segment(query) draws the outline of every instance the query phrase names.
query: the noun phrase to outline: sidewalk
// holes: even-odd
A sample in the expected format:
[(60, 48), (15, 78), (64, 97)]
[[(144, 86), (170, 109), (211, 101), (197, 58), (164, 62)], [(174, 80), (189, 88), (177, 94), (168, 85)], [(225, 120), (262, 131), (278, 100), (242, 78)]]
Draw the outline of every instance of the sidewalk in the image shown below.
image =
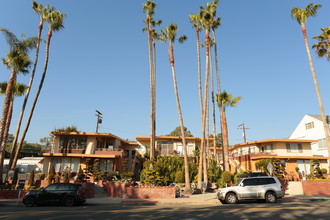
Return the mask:
[[(109, 205), (132, 206), (142, 206), (153, 205), (164, 206), (187, 205), (222, 205), (217, 198), (216, 200), (216, 193), (208, 193), (204, 194), (191, 195), (187, 198), (160, 199), (126, 199), (105, 197), (103, 198), (95, 198), (87, 199), (86, 204), (91, 206), (102, 205)], [(281, 200), (298, 200), (321, 201), (330, 201), (330, 195), (318, 195), (314, 196), (298, 195), (287, 195)], [(22, 200), (17, 201), (16, 199), (0, 199), (0, 206), (22, 206)]]

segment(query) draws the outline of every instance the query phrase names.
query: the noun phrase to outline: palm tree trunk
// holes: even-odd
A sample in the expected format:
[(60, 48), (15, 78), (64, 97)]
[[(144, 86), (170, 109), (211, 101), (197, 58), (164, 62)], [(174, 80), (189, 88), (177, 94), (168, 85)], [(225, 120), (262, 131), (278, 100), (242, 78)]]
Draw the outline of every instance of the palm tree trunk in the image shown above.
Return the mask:
[(154, 72), (153, 61), (152, 42), (152, 38), (150, 24), (150, 19), (151, 18), (147, 17), (146, 22), (147, 22), (148, 40), (149, 61), (150, 75), (150, 102), (151, 100), (150, 107), (150, 137), (151, 135), (150, 142), (150, 158), (151, 160), (154, 159), (155, 155), (155, 133), (154, 135), (155, 128), (154, 117), (153, 113), (154, 113), (153, 94), (153, 90)]
[[(211, 94), (212, 102), (212, 110), (213, 126), (213, 132), (214, 136), (213, 145), (214, 149), (213, 150), (213, 159), (216, 159), (216, 126), (215, 109), (215, 100), (214, 85), (214, 81), (213, 72), (211, 68), (211, 76), (212, 90)], [(211, 67), (212, 69), (212, 55), (210, 52), (210, 57)]]
[(200, 111), (201, 117), (202, 119), (203, 110), (203, 106), (202, 93), (201, 76), (201, 62), (200, 47), (199, 30), (199, 28), (196, 28), (196, 41), (197, 51), (198, 67), (198, 91), (199, 95)]
[(152, 105), (153, 103), (152, 111), (153, 131), (153, 136), (154, 150), (154, 154), (155, 156), (156, 142), (156, 44), (154, 39), (153, 41), (153, 72), (152, 87), (153, 91), (152, 94)]
[[(1, 144), (2, 147), (3, 145), (4, 153), (3, 160), (5, 157), (5, 153), (6, 149), (5, 151), (6, 146), (9, 133), (9, 130), (11, 122), (13, 110), (13, 105), (14, 97), (12, 97), (12, 102), (11, 100), (10, 105), (7, 117), (5, 130), (4, 131), (4, 135), (3, 140)], [(0, 168), (2, 167), (3, 169), (3, 161), (2, 164), (1, 163)], [(7, 169), (7, 173), (5, 174), (8, 174), (9, 169)], [(6, 179), (7, 181), (7, 176)]]
[(183, 118), (181, 108), (178, 91), (177, 85), (176, 74), (174, 66), (174, 60), (173, 45), (171, 41), (170, 40), (169, 51), (169, 58), (171, 66), (173, 80), (175, 97), (176, 97), (176, 102), (178, 113), (180, 124), (182, 140), (184, 157), (185, 180), (185, 193), (187, 194), (191, 194), (191, 190), (189, 172), (188, 156), (186, 142), (184, 128)]
[(22, 135), (19, 143), (16, 150), (15, 155), (13, 159), (13, 162), (10, 169), (14, 170), (16, 166), (19, 155), (26, 135), (29, 128), (30, 124), (38, 99), (39, 96), (45, 79), (47, 71), (49, 56), (49, 51), (50, 43), (52, 35), (52, 31), (50, 30), (48, 33), (48, 37), (46, 45), (46, 55), (45, 59), (44, 68), (41, 80), (33, 102), (31, 107), (29, 115), (27, 119), (26, 125)]
[[(204, 96), (203, 113), (202, 122), (202, 126), (201, 145), (201, 150), (199, 167), (198, 172), (198, 177), (197, 188), (201, 189), (202, 187), (202, 182), (203, 162), (203, 153), (201, 152), (205, 151), (205, 129), (206, 119), (207, 107), (206, 109), (207, 103), (208, 88), (209, 72), (209, 30), (206, 30), (205, 36), (206, 42), (206, 68), (205, 79)], [(204, 181), (206, 181), (205, 178)]]
[(43, 22), (41, 18), (38, 28), (38, 43), (36, 49), (35, 61), (33, 67), (27, 90), (26, 91), (25, 96), (21, 110), (17, 124), (13, 142), (11, 151), (9, 163), (8, 167), (11, 169), (13, 161), (14, 156), (16, 151), (17, 143), (21, 126), (22, 121), (26, 106), (29, 96), (34, 79), (36, 69), (39, 55), (39, 51), (41, 38), (41, 35), (43, 27)]
[(324, 111), (323, 104), (320, 92), (316, 75), (313, 64), (312, 58), (310, 52), (308, 40), (307, 35), (306, 28), (304, 23), (301, 23), (302, 30), (304, 38), (305, 44), (306, 49), (309, 61), (310, 68), (312, 73), (313, 80), (316, 92), (320, 110), (325, 134), (326, 138), (326, 141), (328, 149), (328, 171), (330, 174), (330, 141), (329, 130)]
[(228, 147), (229, 149), (228, 132), (227, 123), (225, 110), (223, 108), (222, 111), (222, 119), (221, 123), (222, 127), (223, 143), (223, 151), (224, 159), (223, 157), (224, 163), (224, 170), (230, 172), (229, 159), (229, 152)]
[[(212, 31), (214, 42), (214, 50), (215, 56), (216, 68), (217, 84), (218, 94), (222, 93), (221, 92), (221, 87), (220, 85), (221, 79), (219, 71), (218, 60), (217, 43), (216, 39), (216, 35), (214, 29), (212, 29)], [(224, 150), (222, 150), (223, 164), (223, 170), (225, 170), (224, 155)], [(221, 124), (222, 118), (222, 108), (220, 108), (220, 126)], [(221, 125), (220, 127), (221, 130), (220, 133), (222, 132), (222, 127)], [(222, 137), (222, 141), (223, 143), (223, 139)], [(222, 142), (222, 146), (223, 148), (223, 144)]]
[[(13, 70), (8, 81), (7, 86), (5, 93), (4, 103), (3, 106), (2, 115), (0, 123), (0, 144), (1, 142), (2, 143), (5, 137), (6, 136), (5, 131), (10, 104), (12, 99), (13, 93), (13, 87), (16, 81), (16, 74)], [(4, 146), (1, 144), (0, 147), (0, 185), (3, 181), (3, 164), (5, 153), (5, 146)]]

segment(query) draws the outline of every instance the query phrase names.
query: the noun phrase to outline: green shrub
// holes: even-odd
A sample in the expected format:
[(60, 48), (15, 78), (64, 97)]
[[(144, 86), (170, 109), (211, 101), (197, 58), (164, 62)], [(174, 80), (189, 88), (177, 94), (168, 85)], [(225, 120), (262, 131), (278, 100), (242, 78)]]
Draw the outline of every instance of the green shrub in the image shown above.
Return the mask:
[(177, 171), (175, 174), (175, 183), (184, 183), (184, 176), (182, 171)]
[(235, 173), (233, 177), (233, 183), (236, 184), (237, 184), (237, 183), (240, 178), (238, 176), (243, 174), (246, 172), (242, 171), (244, 172)]
[(61, 175), (61, 173), (57, 172), (54, 178), (55, 178), (55, 183), (60, 183)]
[(322, 174), (327, 174), (327, 172), (328, 172), (326, 168), (322, 168), (321, 171)]
[(54, 177), (52, 174), (49, 174), (46, 179), (48, 180), (48, 185), (52, 184)]
[(230, 184), (232, 176), (230, 172), (226, 171), (225, 170), (222, 174), (222, 178), (223, 182), (227, 183), (225, 184)]
[(80, 165), (79, 170), (77, 175), (77, 179), (80, 180), (84, 180), (85, 176), (85, 175)]
[(38, 173), (37, 175), (40, 180), (44, 180), (45, 178), (45, 173)]
[(29, 178), (28, 185), (33, 186), (34, 184), (34, 173), (35, 173), (33, 169), (32, 172), (30, 174)]
[(65, 183), (69, 183), (69, 173), (65, 171), (63, 173), (63, 179)]
[(216, 183), (218, 188), (222, 188), (226, 186), (226, 183), (222, 180), (224, 179), (219, 178)]

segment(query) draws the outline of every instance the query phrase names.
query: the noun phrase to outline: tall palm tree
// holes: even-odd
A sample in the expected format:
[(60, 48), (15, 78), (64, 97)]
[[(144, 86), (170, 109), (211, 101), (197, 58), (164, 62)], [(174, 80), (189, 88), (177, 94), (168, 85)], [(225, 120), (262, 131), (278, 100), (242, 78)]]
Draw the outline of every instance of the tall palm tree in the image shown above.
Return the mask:
[(146, 15), (146, 18), (145, 22), (148, 35), (148, 52), (149, 56), (150, 86), (150, 101), (151, 99), (150, 108), (150, 137), (151, 135), (150, 142), (150, 158), (152, 161), (155, 157), (155, 132), (156, 128), (155, 113), (156, 104), (155, 106), (156, 99), (155, 90), (156, 85), (155, 84), (155, 69), (154, 65), (153, 48), (153, 33), (152, 28), (153, 16), (155, 12), (155, 9), (157, 5), (154, 1), (147, 0), (145, 4), (142, 5), (143, 9), (143, 11)]
[(54, 8), (50, 8), (50, 6), (48, 5), (44, 7), (42, 4), (38, 4), (37, 2), (33, 1), (32, 4), (32, 8), (36, 13), (39, 17), (40, 23), (39, 21), (38, 29), (38, 33), (37, 37), (38, 41), (36, 46), (36, 50), (35, 59), (28, 86), (28, 88), (26, 91), (24, 100), (22, 106), (21, 110), (17, 124), (12, 147), (10, 156), (9, 165), (7, 166), (11, 167), (16, 150), (17, 143), (21, 126), (22, 121), (24, 114), (27, 102), (29, 97), (30, 91), (31, 88), (34, 80), (35, 73), (38, 61), (39, 55), (39, 51), (43, 26), (43, 24), (49, 12), (54, 10)]
[(50, 41), (51, 43), (52, 33), (56, 32), (64, 28), (63, 23), (63, 21), (66, 16), (67, 15), (60, 12), (62, 11), (50, 11), (47, 15), (45, 19), (45, 22), (47, 22), (49, 26), (49, 30), (47, 36), (46, 49), (46, 53), (44, 67), (42, 76), (39, 85), (38, 89), (31, 107), (29, 115), (27, 119), (26, 125), (22, 135), (19, 143), (16, 149), (15, 155), (12, 163), (10, 169), (15, 169), (16, 165), (19, 155), (21, 149), (27, 132), (33, 115), (34, 110), (44, 82), (47, 71), (49, 57)]
[(201, 14), (191, 14), (189, 15), (190, 21), (195, 29), (196, 37), (197, 58), (197, 64), (198, 84), (198, 92), (199, 96), (200, 110), (201, 118), (202, 120), (203, 110), (202, 89), (201, 80), (201, 56), (200, 49), (201, 45), (200, 41), (199, 32), (202, 30), (201, 19), (199, 16)]
[[(218, 57), (217, 44), (217, 40), (215, 32), (215, 30), (222, 24), (220, 23), (221, 19), (222, 18), (218, 17), (213, 20), (213, 21), (211, 29), (212, 31), (213, 40), (213, 44), (215, 60), (216, 73), (217, 83), (217, 88), (218, 92), (216, 93), (221, 93), (221, 88), (220, 84), (221, 80), (220, 79), (219, 66)], [(212, 88), (213, 91), (212, 100), (213, 98), (212, 102), (214, 102), (215, 96), (214, 89)], [(222, 109), (220, 109), (220, 121), (222, 121), (221, 115)], [(216, 155), (216, 148), (214, 148), (214, 155)], [(216, 136), (216, 129), (214, 132)], [(220, 125), (221, 131), (222, 129)]]
[(35, 48), (37, 40), (36, 38), (30, 38), (19, 40), (17, 38), (14, 34), (7, 29), (1, 27), (0, 30), (5, 36), (7, 42), (10, 48), (6, 55), (6, 59), (2, 59), (3, 63), (7, 68), (11, 70), (11, 74), (7, 84), (1, 118), (0, 125), (0, 183), (2, 182), (3, 162), (4, 158), (5, 146), (2, 145), (4, 138), (8, 136), (5, 132), (6, 124), (8, 123), (7, 118), (8, 120), (8, 114), (13, 95), (13, 88), (16, 82), (16, 78), (17, 74), (21, 73), (25, 74), (28, 73), (28, 69), (31, 64), (28, 53), (31, 49)]
[[(215, 108), (215, 100), (214, 83), (213, 71), (212, 64), (212, 53), (210, 53), (211, 72), (211, 93), (212, 105), (212, 109), (213, 127), (213, 133), (214, 137), (217, 137), (216, 136), (216, 125)], [(216, 138), (215, 138), (213, 140), (214, 151), (213, 152), (213, 159), (216, 159)], [(211, 47), (215, 46), (215, 42), (212, 38)]]
[[(12, 117), (13, 109), (14, 98), (18, 96), (22, 96), (27, 89), (28, 88), (26, 85), (18, 83), (16, 83), (13, 87), (13, 89), (12, 100), (11, 100), (7, 117), (6, 124), (4, 131), (4, 136), (1, 144), (2, 146), (6, 146), (8, 137), (9, 131), (10, 126)], [(7, 87), (7, 82), (4, 82), (0, 83), (0, 95), (4, 95)]]
[(222, 92), (216, 95), (216, 98), (218, 105), (219, 108), (222, 108), (222, 120), (221, 122), (222, 126), (221, 126), (223, 129), (222, 128), (223, 145), (227, 145), (225, 146), (227, 147), (223, 146), (223, 149), (225, 158), (223, 158), (225, 166), (229, 168), (229, 152), (228, 147), (229, 149), (228, 132), (228, 128), (226, 114), (226, 108), (229, 107), (235, 107), (241, 98), (242, 97), (235, 97), (235, 98), (230, 94), (225, 91)]
[(319, 41), (313, 45), (312, 48), (316, 50), (317, 55), (320, 57), (326, 57), (329, 62), (330, 60), (330, 26), (326, 28), (321, 28), (322, 32), (322, 34), (318, 36), (317, 36), (313, 38)]
[(202, 161), (206, 162), (205, 161), (202, 157), (206, 155), (205, 152), (205, 129), (206, 125), (207, 107), (208, 100), (209, 82), (209, 66), (210, 40), (209, 32), (210, 34), (210, 29), (212, 26), (213, 20), (216, 15), (216, 10), (218, 2), (219, 1), (215, 0), (210, 4), (208, 2), (205, 9), (202, 5), (199, 14), (200, 19), (201, 23), (202, 26), (205, 31), (205, 38), (206, 66), (205, 76), (204, 91), (203, 107), (202, 124), (201, 145), (200, 152), (200, 161), (198, 171), (198, 177), (197, 188), (201, 189), (202, 187), (202, 175), (204, 169), (204, 182), (207, 182), (206, 164), (203, 165)]
[[(317, 9), (321, 7), (321, 5), (319, 4), (315, 4), (311, 3), (307, 5), (305, 9), (295, 8), (294, 7), (291, 11), (292, 18), (294, 18), (301, 26), (305, 43), (305, 45), (309, 61), (309, 63), (312, 75), (315, 88), (316, 92), (322, 119), (324, 130), (326, 136), (326, 140), (329, 153), (330, 153), (330, 143), (329, 129), (327, 124), (326, 117), (324, 111), (323, 104), (320, 92), (316, 75), (309, 47), (308, 39), (305, 24), (310, 16), (316, 16)], [(328, 164), (329, 168), (328, 171), (330, 174), (330, 154), (328, 156)]]
[[(173, 45), (176, 39), (178, 28), (176, 24), (171, 24), (166, 27), (165, 31), (161, 30), (162, 36), (162, 41), (164, 42), (169, 41), (168, 54), (171, 67), (172, 75), (173, 79), (174, 91), (176, 99), (176, 102), (178, 113), (180, 124), (182, 140), (184, 157), (185, 180), (185, 192), (188, 194), (192, 193), (191, 192), (190, 179), (189, 175), (189, 171), (188, 156), (186, 143), (185, 134), (185, 130), (181, 108), (179, 97), (179, 94), (177, 84), (175, 68), (174, 61), (174, 50)], [(184, 35), (183, 35), (179, 37), (178, 42), (182, 43), (188, 38)]]

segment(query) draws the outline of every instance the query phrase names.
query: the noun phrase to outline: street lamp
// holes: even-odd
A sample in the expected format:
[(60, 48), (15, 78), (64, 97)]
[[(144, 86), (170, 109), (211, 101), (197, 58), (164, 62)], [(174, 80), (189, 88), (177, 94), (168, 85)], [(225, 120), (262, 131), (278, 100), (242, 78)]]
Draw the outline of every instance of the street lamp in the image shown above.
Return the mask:
[(97, 110), (96, 111), (97, 120), (96, 129), (96, 133), (98, 133), (98, 125), (102, 123), (102, 113)]

